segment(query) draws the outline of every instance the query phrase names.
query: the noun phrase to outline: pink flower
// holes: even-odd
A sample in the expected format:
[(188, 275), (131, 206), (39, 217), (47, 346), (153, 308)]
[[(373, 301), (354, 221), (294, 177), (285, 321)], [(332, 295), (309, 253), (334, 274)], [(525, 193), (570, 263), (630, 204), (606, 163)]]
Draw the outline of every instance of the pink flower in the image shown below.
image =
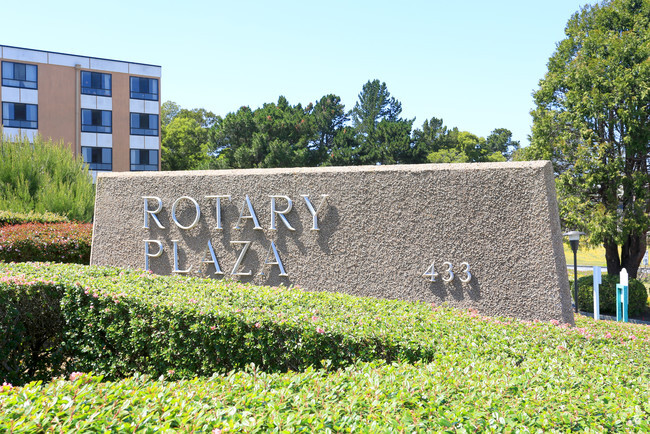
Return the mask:
[(630, 340), (635, 340), (638, 338), (634, 335), (630, 335), (628, 336)]
[(321, 334), (325, 333), (325, 330), (323, 328), (319, 327), (316, 328), (317, 333)]
[(82, 372), (75, 372), (71, 373), (69, 378), (72, 383), (84, 375)]
[(557, 349), (565, 351), (568, 349), (566, 347), (562, 345), (558, 345)]
[(3, 382), (2, 387), (1, 386), (0, 390), (9, 389), (13, 388), (12, 384), (10, 383)]
[(612, 337), (611, 333), (608, 332), (603, 336), (607, 339), (611, 339)]
[(212, 330), (215, 330), (216, 328), (216, 326), (210, 326), (211, 331)]
[(313, 316), (312, 315), (311, 320), (314, 322), (318, 320), (318, 317), (317, 316)]
[(550, 320), (550, 323), (553, 325), (558, 326), (560, 324), (558, 320), (552, 319), (554, 320)]
[(260, 328), (261, 327), (261, 323), (260, 322), (256, 322), (255, 325), (256, 328)]

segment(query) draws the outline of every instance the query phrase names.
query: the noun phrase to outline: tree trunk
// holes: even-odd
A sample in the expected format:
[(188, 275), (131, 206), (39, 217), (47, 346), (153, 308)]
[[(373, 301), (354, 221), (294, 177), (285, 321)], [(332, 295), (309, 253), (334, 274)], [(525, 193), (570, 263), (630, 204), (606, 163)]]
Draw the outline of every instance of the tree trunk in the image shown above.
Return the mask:
[(604, 243), (606, 261), (607, 265), (607, 273), (611, 275), (619, 275), (621, 270), (621, 264), (618, 251), (618, 246), (615, 242), (607, 239)]
[(621, 258), (621, 268), (626, 268), (627, 271), (630, 278), (637, 278), (638, 269), (645, 253), (646, 249), (646, 233), (640, 235), (634, 234), (630, 234), (622, 247)]

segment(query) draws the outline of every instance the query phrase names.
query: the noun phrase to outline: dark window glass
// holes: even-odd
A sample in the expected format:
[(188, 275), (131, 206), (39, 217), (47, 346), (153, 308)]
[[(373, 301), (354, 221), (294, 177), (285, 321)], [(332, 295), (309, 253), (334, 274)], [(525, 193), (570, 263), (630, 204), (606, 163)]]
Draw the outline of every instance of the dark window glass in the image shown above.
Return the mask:
[(103, 171), (112, 171), (112, 148), (90, 147), (81, 147), (84, 162), (88, 164), (90, 170)]
[(81, 115), (82, 119), (81, 130), (83, 132), (108, 133), (112, 132), (112, 111), (99, 110), (81, 109)]
[(111, 96), (112, 86), (112, 78), (111, 74), (97, 73), (99, 72), (81, 71), (81, 93), (102, 96)]
[(131, 171), (158, 171), (158, 150), (131, 149)]
[(19, 128), (36, 129), (38, 128), (38, 114), (37, 105), (28, 104), (10, 103), (4, 102), (2, 105), (2, 125), (5, 127)]
[(151, 78), (134, 77), (130, 77), (130, 98), (135, 99), (140, 99), (158, 101), (158, 80)]
[(2, 85), (4, 86), (25, 88), (32, 89), (37, 89), (37, 66), (35, 65), (26, 64), (11, 62), (2, 62)]
[(131, 130), (130, 134), (133, 135), (158, 136), (158, 125), (159, 119), (157, 114), (130, 113), (131, 121)]

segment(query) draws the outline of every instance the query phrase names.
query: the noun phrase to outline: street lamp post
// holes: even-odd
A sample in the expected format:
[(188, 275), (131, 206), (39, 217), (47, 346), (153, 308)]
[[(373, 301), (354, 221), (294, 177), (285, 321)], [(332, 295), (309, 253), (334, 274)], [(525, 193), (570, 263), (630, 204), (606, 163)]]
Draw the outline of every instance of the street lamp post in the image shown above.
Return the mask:
[(580, 236), (585, 234), (583, 232), (575, 231), (571, 231), (562, 235), (569, 237), (570, 245), (572, 249), (574, 256), (574, 295), (575, 307), (574, 309), (577, 314), (578, 311), (578, 299), (577, 264), (577, 254), (579, 243)]

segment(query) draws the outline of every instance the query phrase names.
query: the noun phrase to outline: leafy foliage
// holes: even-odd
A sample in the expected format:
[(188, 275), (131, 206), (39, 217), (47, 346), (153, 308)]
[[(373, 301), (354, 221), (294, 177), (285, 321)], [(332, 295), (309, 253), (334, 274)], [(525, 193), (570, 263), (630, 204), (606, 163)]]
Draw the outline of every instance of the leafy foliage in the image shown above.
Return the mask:
[[(616, 315), (616, 286), (619, 282), (619, 277), (606, 274), (602, 276), (602, 282), (599, 287), (599, 299), (600, 313)], [(636, 315), (644, 312), (647, 307), (648, 294), (645, 286), (641, 281), (634, 279), (630, 279), (628, 287), (629, 295), (628, 310), (630, 315)], [(589, 312), (593, 312), (593, 275), (578, 278), (578, 296), (580, 309)]]
[[(204, 109), (184, 109), (174, 102), (168, 101), (162, 104), (162, 166), (164, 170), (289, 167), (305, 167), (327, 165), (361, 165), (438, 162), (450, 160), (454, 162), (505, 161), (520, 144), (511, 140), (511, 131), (501, 128), (494, 130), (487, 139), (453, 129), (447, 130), (440, 119), (433, 118), (425, 122), (422, 130), (413, 129), (413, 120), (401, 118), (401, 103), (390, 95), (386, 83), (374, 80), (365, 83), (353, 109), (347, 113), (339, 95), (327, 94), (314, 103), (293, 105), (281, 95), (276, 103), (267, 103), (254, 111), (246, 105), (222, 118)], [(458, 140), (471, 136), (475, 141), (468, 143)], [(444, 157), (432, 155), (441, 150)]]
[(592, 245), (603, 244), (606, 251), (608, 274), (618, 274), (623, 267), (635, 278), (646, 247), (646, 234), (650, 226), (650, 174), (648, 168), (650, 153), (650, 53), (650, 2), (638, 0), (609, 0), (582, 9), (573, 15), (565, 29), (566, 38), (559, 43), (548, 64), (548, 70), (534, 96), (536, 108), (533, 112), (533, 131), (530, 149), (520, 154), (520, 158), (551, 158), (555, 164), (560, 210), (565, 226), (586, 232)]
[[(70, 369), (87, 372), (92, 371), (114, 378), (137, 372), (158, 376), (172, 370), (180, 377), (209, 374), (240, 368), (252, 362), (266, 371), (302, 370), (310, 366), (320, 367), (323, 359), (328, 359), (334, 368), (361, 361), (431, 361), (441, 351), (471, 331), (460, 329), (450, 332), (444, 322), (439, 322), (440, 311), (427, 304), (354, 297), (338, 293), (312, 293), (293, 288), (260, 287), (234, 282), (187, 278), (155, 276), (145, 272), (73, 265), (21, 263), (0, 265), (6, 282), (44, 280), (61, 289), (61, 313), (64, 326), (63, 334), (57, 338), (66, 344), (65, 358)], [(486, 357), (498, 356), (494, 349), (485, 347)], [(528, 346), (524, 335), (518, 345)]]
[(60, 223), (49, 224), (43, 223), (29, 223), (25, 224), (0, 227), (0, 261), (14, 262), (37, 261), (50, 261), (54, 262), (88, 264), (90, 259), (92, 232), (92, 224)]
[[(259, 365), (248, 363), (240, 370), (205, 377), (169, 382), (180, 374), (172, 368), (156, 379), (136, 374), (116, 382), (106, 382), (102, 376), (72, 371), (48, 384), (32, 383), (22, 387), (0, 385), (0, 430), (21, 432), (42, 431), (112, 431), (165, 430), (233, 432), (457, 431), (486, 432), (536, 431), (545, 432), (590, 431), (648, 431), (649, 392), (648, 388), (650, 331), (645, 325), (599, 322), (578, 316), (574, 328), (565, 324), (522, 321), (485, 317), (474, 312), (398, 302), (401, 307), (384, 313), (381, 309), (368, 316), (379, 340), (403, 335), (406, 340), (412, 330), (427, 329), (426, 333), (413, 336), (411, 345), (436, 346), (434, 358), (413, 363), (376, 361), (355, 363), (337, 368), (325, 359), (320, 370), (308, 366), (302, 372), (266, 373)], [(357, 313), (359, 299), (350, 299), (338, 306), (339, 322), (330, 315), (321, 315), (326, 333), (345, 325), (341, 311)], [(80, 267), (59, 266), (55, 269), (71, 278)], [(263, 305), (242, 315), (262, 314), (271, 304)], [(280, 304), (266, 318), (270, 318), (283, 310)], [(270, 323), (258, 319), (263, 331)], [(405, 330), (390, 325), (405, 324)], [(29, 271), (21, 266), (15, 272)], [(215, 332), (207, 326), (204, 333)], [(181, 297), (171, 297), (176, 304)]]
[(89, 222), (92, 218), (94, 203), (94, 186), (90, 175), (81, 158), (75, 159), (65, 145), (43, 140), (39, 135), (31, 144), (27, 139), (17, 140), (0, 137), (0, 209), (22, 213), (34, 212), (41, 213), (49, 212), (65, 216), (69, 219)]
[(8, 225), (13, 225), (29, 223), (59, 223), (68, 222), (67, 218), (50, 212), (40, 213), (29, 212), (27, 213), (21, 213), (9, 211), (4, 211), (0, 210), (0, 227)]

